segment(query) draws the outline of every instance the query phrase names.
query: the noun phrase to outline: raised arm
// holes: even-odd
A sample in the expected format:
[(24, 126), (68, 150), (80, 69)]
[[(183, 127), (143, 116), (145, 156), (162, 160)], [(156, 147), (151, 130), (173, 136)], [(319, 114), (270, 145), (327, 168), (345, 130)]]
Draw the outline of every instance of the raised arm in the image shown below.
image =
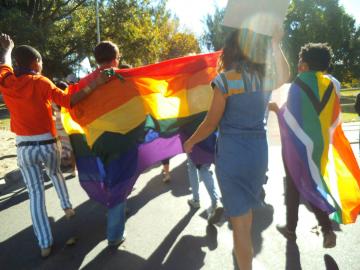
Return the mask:
[(1, 33), (0, 38), (0, 45), (2, 49), (0, 59), (0, 63), (1, 65), (4, 64), (11, 66), (12, 66), (11, 55), (12, 50), (14, 47), (14, 43), (10, 37), (10, 36), (3, 33)]
[[(0, 35), (0, 45), (1, 49), (0, 58), (0, 86), (5, 87), (5, 79), (7, 79), (7, 86), (11, 86), (14, 81), (14, 76), (10, 76), (13, 74), (11, 65), (12, 65), (11, 57), (11, 53), (14, 47), (14, 43), (10, 37), (10, 36), (7, 35), (2, 33)], [(4, 93), (5, 89), (5, 88), (0, 88), (0, 92)]]
[(284, 84), (285, 83), (287, 83), (290, 77), (290, 72), (289, 65), (286, 58), (285, 57), (281, 48), (280, 43), (283, 37), (284, 33), (282, 28), (281, 27), (277, 27), (274, 32), (272, 39), (272, 47), (273, 51), (274, 63), (276, 71), (276, 83), (275, 87), (277, 88)]

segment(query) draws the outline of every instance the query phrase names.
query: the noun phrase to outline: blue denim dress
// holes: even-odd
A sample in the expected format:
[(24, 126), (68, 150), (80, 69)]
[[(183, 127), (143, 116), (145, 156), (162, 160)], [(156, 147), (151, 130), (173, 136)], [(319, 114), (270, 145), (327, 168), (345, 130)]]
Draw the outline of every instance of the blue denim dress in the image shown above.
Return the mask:
[(222, 193), (223, 204), (226, 211), (229, 216), (237, 216), (245, 214), (251, 209), (256, 207), (261, 204), (260, 194), (261, 188), (265, 181), (265, 175), (268, 165), (268, 150), (264, 118), (271, 91), (263, 91), (262, 87), (262, 83), (257, 72), (248, 72), (247, 66), (243, 62), (240, 71), (230, 70), (220, 74), (213, 80), (212, 86), (215, 86), (227, 96), (226, 104), (224, 113), (219, 125), (219, 136), (217, 141), (217, 145), (215, 161), (215, 167), (220, 189)]

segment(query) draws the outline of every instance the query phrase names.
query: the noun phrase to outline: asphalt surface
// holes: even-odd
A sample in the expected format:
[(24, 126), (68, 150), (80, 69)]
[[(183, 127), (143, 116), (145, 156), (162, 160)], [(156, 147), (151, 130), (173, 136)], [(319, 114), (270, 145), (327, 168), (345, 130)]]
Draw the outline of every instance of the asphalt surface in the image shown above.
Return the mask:
[[(138, 180), (134, 190), (128, 200), (130, 215), (126, 223), (126, 242), (117, 250), (109, 250), (105, 237), (106, 208), (90, 200), (80, 186), (77, 177), (66, 181), (77, 216), (69, 222), (65, 219), (54, 189), (48, 181), (46, 185), (46, 203), (55, 239), (55, 243), (52, 255), (46, 259), (41, 259), (40, 254), (31, 225), (28, 196), (19, 177), (16, 173), (8, 175), (7, 180), (0, 183), (0, 269), (124, 269), (134, 270), (147, 269), (156, 270), (235, 269), (232, 253), (232, 232), (225, 217), (217, 226), (207, 226), (206, 209), (209, 205), (209, 199), (202, 182), (200, 187), (202, 207), (197, 211), (191, 210), (187, 203), (191, 193), (188, 182), (184, 155), (180, 155), (171, 160), (171, 181), (168, 185), (163, 183), (160, 176), (161, 166), (156, 167), (143, 174)], [(360, 270), (360, 221), (350, 225), (334, 225), (337, 235), (337, 246), (332, 249), (322, 249), (322, 238), (311, 231), (317, 223), (314, 216), (303, 203), (299, 208), (298, 240), (294, 243), (288, 242), (275, 230), (275, 225), (285, 221), (285, 212), (283, 190), (283, 170), (280, 152), (281, 149), (274, 115), (270, 115), (269, 136), (269, 179), (265, 187), (267, 205), (254, 212), (253, 235), (255, 259), (254, 269), (293, 269), (323, 269)], [(359, 156), (359, 123), (343, 126), (357, 156)], [(74, 235), (78, 239), (74, 246), (66, 246), (66, 241)], [(7, 158), (16, 160), (16, 156), (7, 154), (4, 158), (0, 157), (0, 163)]]

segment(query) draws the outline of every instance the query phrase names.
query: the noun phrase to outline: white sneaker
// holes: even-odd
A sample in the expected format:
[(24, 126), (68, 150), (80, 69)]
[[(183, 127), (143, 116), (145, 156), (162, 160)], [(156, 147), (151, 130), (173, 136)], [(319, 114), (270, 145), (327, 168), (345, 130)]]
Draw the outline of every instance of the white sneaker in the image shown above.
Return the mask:
[(200, 202), (193, 199), (188, 199), (188, 203), (192, 208), (196, 209), (200, 208)]

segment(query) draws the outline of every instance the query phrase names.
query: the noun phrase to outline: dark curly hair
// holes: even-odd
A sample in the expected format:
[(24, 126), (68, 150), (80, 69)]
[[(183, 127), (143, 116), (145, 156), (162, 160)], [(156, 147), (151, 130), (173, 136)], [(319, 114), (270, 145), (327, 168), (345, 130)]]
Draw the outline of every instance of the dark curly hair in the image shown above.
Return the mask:
[(315, 71), (325, 71), (329, 69), (331, 65), (333, 52), (332, 51), (331, 47), (326, 43), (308, 43), (301, 47), (301, 49), (299, 55), (299, 59), (304, 62), (308, 65), (310, 70)]

